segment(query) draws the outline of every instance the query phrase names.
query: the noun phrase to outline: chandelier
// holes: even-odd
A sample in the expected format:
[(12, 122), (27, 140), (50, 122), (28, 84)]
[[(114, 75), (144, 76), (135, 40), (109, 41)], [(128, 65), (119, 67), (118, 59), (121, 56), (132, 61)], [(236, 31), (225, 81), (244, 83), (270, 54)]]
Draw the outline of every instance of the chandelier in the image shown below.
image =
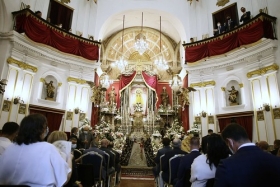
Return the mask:
[(124, 31), (124, 25), (125, 15), (123, 15), (123, 22), (122, 37), (122, 47), (121, 51), (122, 55), (119, 60), (114, 63), (115, 67), (116, 65), (118, 69), (122, 72), (126, 69), (125, 68), (128, 64), (126, 60), (124, 59), (123, 54), (123, 47)]
[(147, 43), (145, 35), (141, 32), (143, 32), (143, 11), (142, 13), (142, 18), (141, 31), (135, 38), (135, 42), (134, 46), (136, 50), (141, 55), (146, 51), (148, 47), (148, 43)]
[(161, 52), (161, 15), (160, 17), (160, 53), (159, 57), (155, 60), (154, 64), (160, 69), (163, 70), (167, 70), (169, 68), (168, 64), (163, 57), (162, 53)]
[(100, 85), (101, 83), (102, 88), (104, 88), (108, 89), (113, 82), (113, 80), (110, 80), (108, 75), (106, 73), (100, 81)]
[(176, 92), (177, 91), (181, 88), (182, 83), (181, 79), (178, 75), (177, 73), (175, 76), (173, 76), (172, 80), (169, 81), (169, 85), (172, 89), (173, 90)]

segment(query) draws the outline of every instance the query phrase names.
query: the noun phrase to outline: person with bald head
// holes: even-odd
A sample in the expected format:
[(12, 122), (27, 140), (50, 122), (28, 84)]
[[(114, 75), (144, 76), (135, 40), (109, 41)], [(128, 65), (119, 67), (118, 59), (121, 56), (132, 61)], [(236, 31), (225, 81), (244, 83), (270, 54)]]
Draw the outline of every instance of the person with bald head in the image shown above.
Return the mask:
[(107, 153), (107, 155), (108, 153), (110, 157), (109, 164), (109, 170), (106, 172), (109, 174), (113, 172), (114, 170), (115, 172), (114, 164), (115, 166), (115, 162), (114, 158), (115, 156), (110, 150), (107, 146), (108, 146), (109, 142), (107, 139), (102, 139), (101, 142), (101, 147), (99, 149)]
[(81, 148), (88, 149), (90, 146), (90, 144), (94, 138), (92, 132), (91, 134), (90, 127), (88, 126), (84, 126), (86, 127), (83, 127), (81, 132), (79, 136), (79, 139), (81, 144)]
[(267, 142), (265, 141), (259, 141), (258, 143), (258, 147), (262, 150), (266, 152), (269, 152), (268, 149), (269, 146)]

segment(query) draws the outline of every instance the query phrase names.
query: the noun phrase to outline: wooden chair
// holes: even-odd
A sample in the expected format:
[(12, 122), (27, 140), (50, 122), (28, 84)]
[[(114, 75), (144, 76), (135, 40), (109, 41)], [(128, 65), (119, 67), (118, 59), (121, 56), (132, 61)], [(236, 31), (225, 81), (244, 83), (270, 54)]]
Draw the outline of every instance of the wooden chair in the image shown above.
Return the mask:
[(110, 187), (111, 179), (114, 174), (115, 171), (113, 170), (111, 170), (110, 165), (110, 155), (104, 151), (104, 155), (106, 163), (106, 187)]
[(81, 155), (82, 157), (82, 152), (80, 150), (76, 149), (74, 149), (73, 154), (74, 158), (76, 159), (80, 158)]
[(174, 182), (177, 177), (177, 173), (181, 159), (184, 155), (183, 154), (179, 154), (174, 156), (169, 159), (169, 180), (167, 184), (164, 180), (164, 182), (167, 186), (172, 185), (174, 185)]
[(116, 156), (114, 152), (112, 151), (110, 151), (113, 156), (113, 159), (114, 163), (113, 163), (115, 170), (112, 175), (112, 179), (111, 180), (112, 186), (115, 186), (116, 184), (117, 173), (116, 168), (117, 167), (116, 164)]
[[(166, 155), (164, 154), (160, 156), (160, 160), (159, 167), (161, 173), (162, 170), (162, 163), (163, 157)], [(157, 186), (159, 187), (160, 179), (160, 175), (158, 175), (158, 177), (156, 179)]]

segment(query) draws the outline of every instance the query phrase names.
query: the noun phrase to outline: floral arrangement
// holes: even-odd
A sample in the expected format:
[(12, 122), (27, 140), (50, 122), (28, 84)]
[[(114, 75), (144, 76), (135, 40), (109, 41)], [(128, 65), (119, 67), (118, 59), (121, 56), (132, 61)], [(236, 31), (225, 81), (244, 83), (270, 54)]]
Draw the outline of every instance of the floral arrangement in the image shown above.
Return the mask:
[(90, 124), (91, 124), (88, 118), (86, 116), (83, 121), (82, 119), (82, 125), (77, 127), (80, 129), (80, 130), (85, 127), (87, 127), (85, 126), (89, 127), (89, 130), (92, 130), (92, 128)]
[(187, 134), (194, 134), (192, 135), (196, 134), (200, 134), (201, 133), (201, 129), (199, 129), (198, 125), (199, 123), (198, 122), (194, 122), (193, 125), (193, 127), (187, 131)]
[(166, 137), (170, 138), (171, 140), (175, 135), (175, 137), (180, 138), (181, 138), (181, 135), (184, 134), (184, 129), (180, 123), (179, 124), (178, 120), (174, 120), (174, 121), (171, 128), (167, 129), (165, 136)]

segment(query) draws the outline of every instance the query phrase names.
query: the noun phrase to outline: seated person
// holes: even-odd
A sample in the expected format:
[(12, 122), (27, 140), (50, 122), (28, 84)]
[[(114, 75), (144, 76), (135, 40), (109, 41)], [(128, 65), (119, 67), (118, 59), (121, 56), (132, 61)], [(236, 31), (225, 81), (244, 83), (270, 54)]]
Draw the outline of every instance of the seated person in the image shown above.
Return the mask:
[(243, 14), (240, 19), (240, 22), (243, 22), (243, 24), (247, 22), (251, 19), (251, 15), (250, 11), (247, 11), (246, 13), (246, 9), (243, 7), (241, 7), (241, 11)]
[(225, 32), (225, 27), (220, 24), (222, 23), (218, 22), (217, 25), (217, 29), (215, 29), (213, 30), (214, 34), (214, 36), (217, 35), (221, 34)]

